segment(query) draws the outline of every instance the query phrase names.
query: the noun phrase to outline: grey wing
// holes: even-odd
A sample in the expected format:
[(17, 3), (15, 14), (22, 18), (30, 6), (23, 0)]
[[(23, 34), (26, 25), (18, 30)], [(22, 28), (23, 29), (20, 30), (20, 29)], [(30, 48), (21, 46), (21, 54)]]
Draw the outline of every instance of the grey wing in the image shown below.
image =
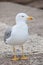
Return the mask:
[(5, 32), (4, 37), (4, 41), (6, 44), (6, 39), (8, 39), (11, 35), (12, 28), (8, 28)]

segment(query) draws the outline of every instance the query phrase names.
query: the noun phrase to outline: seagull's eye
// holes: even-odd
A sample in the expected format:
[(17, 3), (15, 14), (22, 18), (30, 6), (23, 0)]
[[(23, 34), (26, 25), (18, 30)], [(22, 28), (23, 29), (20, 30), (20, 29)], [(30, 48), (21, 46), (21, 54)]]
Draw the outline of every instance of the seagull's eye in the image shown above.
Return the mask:
[(24, 17), (23, 15), (22, 17)]

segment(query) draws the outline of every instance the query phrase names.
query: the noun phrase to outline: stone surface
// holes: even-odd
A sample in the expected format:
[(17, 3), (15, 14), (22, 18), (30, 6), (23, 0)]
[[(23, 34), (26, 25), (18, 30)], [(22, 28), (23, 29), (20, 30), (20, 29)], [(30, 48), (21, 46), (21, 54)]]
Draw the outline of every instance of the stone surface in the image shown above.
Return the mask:
[(43, 10), (43, 0), (36, 0), (27, 5), (29, 6), (30, 4), (31, 7), (38, 8), (42, 10)]
[(34, 0), (10, 0), (10, 1), (22, 4), (26, 4), (32, 2)]
[(2, 1), (5, 2), (14, 2), (22, 4), (26, 4), (31, 2), (35, 0), (0, 0), (2, 3)]

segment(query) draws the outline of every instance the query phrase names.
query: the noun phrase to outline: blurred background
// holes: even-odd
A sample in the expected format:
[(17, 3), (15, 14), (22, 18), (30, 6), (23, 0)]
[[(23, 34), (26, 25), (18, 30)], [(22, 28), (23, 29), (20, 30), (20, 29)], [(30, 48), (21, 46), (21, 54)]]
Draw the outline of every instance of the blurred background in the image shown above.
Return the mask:
[(9, 2), (18, 3), (24, 5), (29, 5), (33, 7), (36, 7), (43, 10), (43, 0), (0, 0), (0, 2)]

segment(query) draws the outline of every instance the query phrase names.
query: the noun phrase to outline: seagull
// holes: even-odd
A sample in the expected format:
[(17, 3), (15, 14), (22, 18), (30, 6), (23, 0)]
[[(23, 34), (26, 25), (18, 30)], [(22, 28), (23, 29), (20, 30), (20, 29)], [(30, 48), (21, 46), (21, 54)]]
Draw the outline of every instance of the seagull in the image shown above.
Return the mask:
[(28, 31), (28, 27), (26, 22), (33, 19), (33, 17), (31, 16), (26, 15), (28, 14), (22, 13), (18, 13), (15, 18), (16, 24), (10, 28), (8, 28), (5, 32), (4, 37), (4, 41), (6, 44), (13, 45), (13, 51), (14, 49), (15, 54), (13, 58), (11, 59), (14, 60), (18, 60), (20, 59), (16, 56), (15, 47), (14, 46), (16, 45), (20, 45), (22, 49), (22, 55), (21, 59), (27, 59), (26, 55), (25, 57), (23, 51), (24, 50), (23, 45), (26, 41), (27, 40), (29, 35)]

